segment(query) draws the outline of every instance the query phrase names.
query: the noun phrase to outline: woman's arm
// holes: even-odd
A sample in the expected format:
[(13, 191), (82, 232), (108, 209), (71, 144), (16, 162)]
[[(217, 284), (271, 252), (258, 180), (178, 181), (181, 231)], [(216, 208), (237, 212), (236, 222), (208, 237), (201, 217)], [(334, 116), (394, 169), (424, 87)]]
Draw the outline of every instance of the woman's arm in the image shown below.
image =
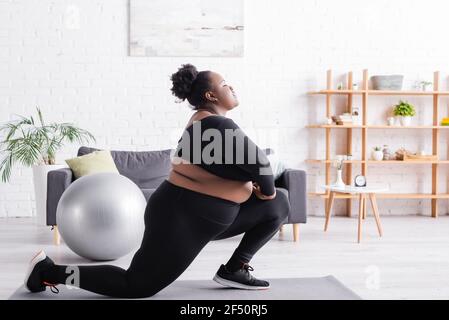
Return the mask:
[(267, 196), (263, 194), (262, 193), (260, 190), (260, 186), (255, 183), (253, 183), (253, 192), (259, 199), (264, 200), (271, 200), (275, 198), (276, 196), (276, 189), (274, 190), (274, 194), (271, 196)]
[[(225, 162), (230, 161), (250, 176), (252, 181), (256, 183), (259, 188), (255, 189), (268, 198), (274, 198), (276, 193), (275, 192), (273, 173), (268, 159), (266, 155), (243, 131), (231, 118), (226, 118), (220, 126), (225, 144), (225, 148), (224, 152), (225, 156)], [(232, 148), (232, 159), (227, 151)], [(227, 129), (228, 131), (229, 135), (225, 133)], [(232, 134), (232, 139), (228, 136)]]

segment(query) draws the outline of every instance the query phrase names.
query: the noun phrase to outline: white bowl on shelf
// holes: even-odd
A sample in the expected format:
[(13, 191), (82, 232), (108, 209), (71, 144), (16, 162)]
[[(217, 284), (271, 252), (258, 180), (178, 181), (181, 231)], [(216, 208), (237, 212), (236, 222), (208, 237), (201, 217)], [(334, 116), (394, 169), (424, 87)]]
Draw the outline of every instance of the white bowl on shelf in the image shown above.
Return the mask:
[(398, 90), (396, 91), (402, 90), (404, 76), (402, 75), (379, 75), (375, 76), (372, 76), (371, 79), (373, 87), (373, 90)]

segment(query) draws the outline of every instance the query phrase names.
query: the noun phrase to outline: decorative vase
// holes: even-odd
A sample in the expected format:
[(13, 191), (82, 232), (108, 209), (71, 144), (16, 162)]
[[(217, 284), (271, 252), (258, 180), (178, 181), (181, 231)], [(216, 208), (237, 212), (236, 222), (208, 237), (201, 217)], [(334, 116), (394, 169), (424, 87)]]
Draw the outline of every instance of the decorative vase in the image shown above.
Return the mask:
[(345, 184), (342, 178), (342, 170), (340, 169), (341, 170), (337, 170), (337, 178), (335, 182), (334, 181), (333, 186), (338, 187), (345, 187)]
[(411, 124), (412, 117), (410, 116), (405, 116), (401, 117), (401, 120), (402, 126), (410, 126)]
[(376, 161), (382, 161), (384, 156), (384, 155), (383, 151), (379, 150), (380, 151), (373, 151), (372, 154), (372, 159)]
[(49, 171), (55, 170), (67, 167), (67, 165), (59, 164), (53, 165), (36, 165), (32, 167), (35, 196), (36, 206), (36, 223), (41, 226), (46, 226), (46, 219), (47, 187), (47, 175)]
[(394, 126), (396, 125), (396, 121), (394, 117), (388, 117), (387, 120), (388, 125), (390, 126)]

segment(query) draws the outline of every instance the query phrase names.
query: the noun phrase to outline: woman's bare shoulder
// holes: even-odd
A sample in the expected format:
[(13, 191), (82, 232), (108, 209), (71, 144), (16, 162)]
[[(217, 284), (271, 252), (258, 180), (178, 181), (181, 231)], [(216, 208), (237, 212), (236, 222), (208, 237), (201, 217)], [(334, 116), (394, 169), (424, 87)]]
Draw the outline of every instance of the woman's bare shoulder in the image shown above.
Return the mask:
[(191, 117), (188, 122), (186, 126), (186, 128), (192, 125), (194, 121), (198, 121), (210, 116), (215, 116), (215, 114), (211, 112), (203, 110), (199, 111), (196, 111)]

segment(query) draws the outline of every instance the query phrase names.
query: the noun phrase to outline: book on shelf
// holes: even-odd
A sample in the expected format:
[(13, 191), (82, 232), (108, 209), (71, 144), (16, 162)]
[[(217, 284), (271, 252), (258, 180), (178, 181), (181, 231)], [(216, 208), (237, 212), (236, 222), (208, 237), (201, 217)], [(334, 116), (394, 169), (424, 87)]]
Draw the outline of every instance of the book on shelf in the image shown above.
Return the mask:
[(348, 125), (348, 126), (353, 124), (354, 123), (354, 119), (352, 115), (347, 113), (345, 114), (340, 115), (331, 117), (336, 124), (337, 125), (344, 125), (342, 126)]
[(345, 126), (349, 126), (353, 124), (353, 122), (351, 121), (341, 121), (337, 120), (336, 124), (339, 125)]

